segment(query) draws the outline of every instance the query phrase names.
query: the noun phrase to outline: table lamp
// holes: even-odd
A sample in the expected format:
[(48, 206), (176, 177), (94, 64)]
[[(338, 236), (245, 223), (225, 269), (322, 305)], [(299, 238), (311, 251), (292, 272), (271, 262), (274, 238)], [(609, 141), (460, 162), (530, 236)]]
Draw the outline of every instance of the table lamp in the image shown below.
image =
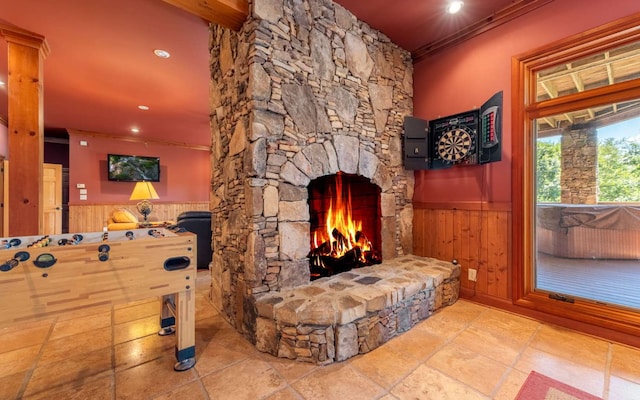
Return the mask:
[(159, 197), (151, 182), (142, 181), (141, 182), (137, 182), (130, 197), (130, 200), (142, 200), (137, 203), (137, 210), (143, 215), (144, 219), (144, 225), (147, 226), (148, 224), (148, 215), (152, 212), (153, 208), (152, 203), (148, 200), (153, 199), (159, 199)]

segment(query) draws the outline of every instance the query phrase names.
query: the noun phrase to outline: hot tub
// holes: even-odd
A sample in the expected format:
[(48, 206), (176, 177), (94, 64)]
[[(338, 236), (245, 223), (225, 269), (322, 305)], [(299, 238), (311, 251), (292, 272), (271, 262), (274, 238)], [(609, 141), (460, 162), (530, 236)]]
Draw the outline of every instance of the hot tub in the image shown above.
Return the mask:
[(632, 205), (582, 205), (560, 204), (546, 204), (537, 206), (537, 230), (536, 234), (538, 251), (559, 257), (574, 258), (617, 259), (640, 259), (640, 206)]

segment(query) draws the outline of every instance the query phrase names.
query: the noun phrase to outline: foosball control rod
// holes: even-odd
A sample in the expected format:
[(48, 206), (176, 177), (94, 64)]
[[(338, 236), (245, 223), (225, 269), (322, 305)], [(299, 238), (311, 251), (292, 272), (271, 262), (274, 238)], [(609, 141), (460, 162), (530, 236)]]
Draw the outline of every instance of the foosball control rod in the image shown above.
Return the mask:
[[(161, 329), (158, 333), (159, 336), (167, 336), (175, 333), (176, 329), (175, 330), (175, 326), (169, 326)], [(168, 299), (166, 300), (165, 300), (164, 304), (167, 308), (172, 316), (176, 319), (176, 309), (174, 304)]]

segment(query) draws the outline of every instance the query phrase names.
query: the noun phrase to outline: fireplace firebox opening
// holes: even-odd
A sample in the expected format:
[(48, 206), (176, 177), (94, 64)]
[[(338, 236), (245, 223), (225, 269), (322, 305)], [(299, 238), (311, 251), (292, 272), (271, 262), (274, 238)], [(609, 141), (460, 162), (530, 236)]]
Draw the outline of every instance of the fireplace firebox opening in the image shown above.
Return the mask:
[(369, 180), (361, 176), (339, 172), (334, 175), (324, 176), (311, 181), (308, 187), (309, 199), (311, 243), (309, 256), (310, 268), (310, 279), (313, 280), (357, 268), (382, 263), (380, 250), (381, 242), (381, 233), (380, 188)]

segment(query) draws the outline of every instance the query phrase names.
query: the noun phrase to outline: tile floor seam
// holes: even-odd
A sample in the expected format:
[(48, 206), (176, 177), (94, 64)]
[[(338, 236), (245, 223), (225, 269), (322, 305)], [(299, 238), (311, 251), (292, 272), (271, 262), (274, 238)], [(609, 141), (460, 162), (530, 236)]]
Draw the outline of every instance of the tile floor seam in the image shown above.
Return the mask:
[[(465, 383), (454, 377), (453, 377), (437, 368), (426, 364), (427, 361), (445, 347), (453, 342), (453, 340), (457, 337), (468, 328), (472, 324), (470, 323), (481, 315), (479, 313), (475, 318), (467, 322), (465, 326), (449, 337), (444, 340), (441, 345), (436, 347), (430, 354), (421, 359), (415, 367), (396, 382), (392, 384), (388, 391), (389, 394), (392, 395), (391, 391), (399, 384), (423, 365), (439, 372), (466, 387), (476, 392), (485, 397), (485, 395)], [(433, 313), (430, 317), (420, 322), (422, 323), (427, 322), (429, 318), (433, 317)]]
[[(156, 399), (163, 396), (170, 395), (177, 389), (185, 387), (192, 384), (196, 382), (201, 382), (201, 380), (198, 376), (196, 372), (192, 370), (180, 371), (175, 371), (175, 373), (184, 374), (190, 372), (193, 376), (195, 378), (180, 385), (173, 386), (164, 391), (165, 392), (155, 393), (153, 396), (146, 398), (150, 400)], [(113, 399), (117, 399), (117, 397), (113, 397)], [(145, 363), (143, 363), (138, 365), (142, 365)], [(159, 358), (164, 358), (163, 356)]]
[(505, 383), (510, 375), (510, 374), (516, 369), (512, 367), (508, 367), (506, 371), (501, 376), (489, 397), (492, 399), (499, 393)]
[(613, 358), (613, 344), (610, 342), (608, 342), (608, 349), (607, 356), (604, 373), (604, 384), (602, 397), (604, 400), (608, 400), (609, 398), (611, 374), (611, 365)]
[[(325, 367), (320, 365), (314, 364), (317, 368), (316, 368), (312, 369), (305, 373), (290, 381), (291, 380), (284, 379), (290, 384), (292, 384), (306, 377), (314, 372), (319, 368)], [(269, 360), (265, 360), (269, 365), (277, 371), (279, 372), (276, 367), (273, 366)], [(262, 353), (268, 355), (273, 358), (275, 358), (276, 357), (272, 355), (267, 353)], [(282, 361), (280, 360), (282, 359), (278, 358), (274, 361)]]
[[(401, 375), (400, 378), (392, 382), (388, 391), (390, 395), (390, 390), (396, 386), (410, 375), (416, 371), (421, 365), (425, 363), (435, 354), (447, 345), (451, 343), (454, 339), (464, 331), (468, 328), (465, 327), (453, 335), (449, 338), (444, 340), (439, 346), (434, 347), (433, 351), (418, 360), (418, 362), (416, 366), (405, 374)], [(417, 324), (412, 329), (418, 325), (426, 322), (435, 314), (432, 314), (427, 318), (421, 321)], [(393, 338), (389, 341), (387, 343), (399, 337), (399, 335)], [(430, 333), (430, 329), (426, 332)], [(408, 333), (407, 331), (402, 333)], [(368, 354), (365, 353), (361, 355)], [(383, 345), (386, 343), (381, 344)]]
[(27, 371), (24, 378), (23, 383), (20, 388), (17, 394), (17, 399), (21, 399), (24, 395), (28, 386), (41, 358), (44, 351), (45, 346), (48, 342), (53, 332), (55, 325), (58, 321), (59, 317), (55, 317), (55, 318), (50, 324), (49, 331), (43, 340), (39, 352), (31, 366)]
[[(434, 369), (443, 374), (455, 380), (465, 386), (479, 393), (484, 397), (491, 398), (491, 395), (484, 394), (479, 390), (464, 382), (457, 378), (450, 375), (436, 366), (426, 365), (430, 368)], [(509, 369), (509, 367), (484, 355), (472, 350), (467, 349), (480, 357), (496, 363)], [(461, 348), (465, 349), (467, 348), (452, 343), (452, 345)], [(497, 390), (501, 386), (496, 386), (492, 391), (492, 393)], [(499, 382), (502, 380), (503, 373)]]
[(117, 372), (116, 355), (115, 347), (116, 349), (115, 336), (115, 310), (113, 305), (111, 305), (110, 315), (110, 319), (111, 325), (110, 323), (111, 333), (111, 360), (112, 368), (113, 372), (111, 376), (111, 391), (112, 399), (117, 399), (116, 395), (117, 391), (116, 383), (117, 381), (116, 376)]
[[(466, 328), (464, 328), (449, 338), (444, 340), (439, 346), (434, 347), (433, 351), (427, 355), (418, 360), (418, 364), (394, 382), (390, 385), (389, 393), (391, 393), (391, 388), (395, 387), (413, 373), (430, 359), (435, 354), (444, 348), (444, 347), (452, 342), (454, 338), (461, 334)], [(430, 317), (420, 322), (426, 322), (432, 316), (428, 316)]]
[(468, 389), (478, 394), (482, 397), (488, 399), (490, 399), (490, 397), (479, 391), (479, 390), (464, 382), (463, 382), (456, 377), (454, 377), (438, 368), (434, 366), (424, 364), (425, 366), (426, 367), (436, 371), (441, 374), (453, 380)]
[[(304, 396), (297, 390), (296, 390), (294, 386), (290, 384), (288, 384), (288, 388), (292, 390), (297, 397), (302, 400), (306, 400)], [(283, 389), (278, 392), (281, 392), (283, 391), (287, 388), (283, 388)], [(278, 393), (277, 391), (276, 393)]]
[[(487, 398), (492, 398), (499, 390), (511, 371), (516, 368), (505, 365), (499, 361), (493, 360), (499, 364), (503, 365), (508, 368), (501, 376), (501, 378), (493, 389), (490, 395), (486, 395), (478, 390), (454, 377), (451, 376), (437, 367), (428, 365), (425, 363), (444, 347), (452, 343), (455, 339), (472, 326), (474, 322), (487, 312), (492, 308), (487, 308), (473, 318), (466, 322), (463, 328), (451, 336), (436, 350), (435, 350), (420, 363), (430, 368), (434, 369), (474, 391)], [(532, 334), (527, 344), (523, 348), (516, 359), (520, 357), (531, 340), (533, 340), (534, 334)], [(481, 354), (473, 349), (467, 349), (482, 357), (492, 360), (492, 359)], [(515, 366), (515, 361), (511, 363)]]
[[(265, 358), (260, 358), (269, 365), (286, 383), (287, 381), (287, 385), (290, 385), (303, 378), (316, 370), (314, 369), (313, 369), (302, 375), (292, 380), (291, 381), (287, 379), (269, 360)], [(269, 354), (272, 358), (273, 356)], [(267, 354), (269, 353), (264, 353)]]
[[(204, 400), (211, 400), (211, 397), (206, 389), (206, 387), (203, 382), (200, 373), (195, 367), (195, 365), (193, 369), (192, 367), (193, 373), (196, 377), (196, 380), (198, 383), (201, 391), (204, 395)], [(191, 382), (184, 384), (183, 386), (190, 384)], [(197, 364), (197, 358), (196, 360), (196, 366)]]
[[(196, 371), (199, 377), (199, 379), (202, 379), (211, 375), (225, 370), (236, 365), (251, 359), (252, 358), (248, 355), (241, 353), (246, 356), (245, 357), (241, 359), (231, 362), (233, 363), (227, 364), (223, 367), (216, 369), (213, 370), (203, 375), (200, 375), (200, 373), (196, 368)], [(197, 359), (196, 362), (195, 366), (197, 367)], [(276, 372), (278, 372), (277, 369)]]
[(530, 336), (527, 342), (523, 345), (518, 354), (511, 363), (508, 367), (491, 394), (490, 398), (494, 398), (500, 391), (510, 375), (513, 371), (524, 372), (515, 368), (515, 367), (525, 351), (530, 345), (538, 331), (541, 329), (541, 325), (539, 322), (534, 332)]
[(384, 397), (386, 395), (390, 394), (390, 390), (387, 389), (379, 384), (368, 376), (361, 372), (360, 370), (349, 363), (347, 366), (349, 368), (357, 374), (369, 381), (374, 385), (375, 385), (381, 388), (384, 393), (380, 396)]
[(212, 400), (212, 398), (210, 394), (208, 392), (201, 378), (199, 378), (197, 379), (199, 386), (199, 387), (204, 396), (204, 400)]
[[(149, 359), (134, 365), (124, 368), (118, 370), (117, 367), (113, 367), (114, 375), (118, 373), (122, 373), (129, 370), (149, 363), (155, 361), (157, 361), (166, 357), (168, 357), (165, 355), (159, 355), (158, 357), (152, 358)], [(116, 351), (112, 350), (112, 354)]]

